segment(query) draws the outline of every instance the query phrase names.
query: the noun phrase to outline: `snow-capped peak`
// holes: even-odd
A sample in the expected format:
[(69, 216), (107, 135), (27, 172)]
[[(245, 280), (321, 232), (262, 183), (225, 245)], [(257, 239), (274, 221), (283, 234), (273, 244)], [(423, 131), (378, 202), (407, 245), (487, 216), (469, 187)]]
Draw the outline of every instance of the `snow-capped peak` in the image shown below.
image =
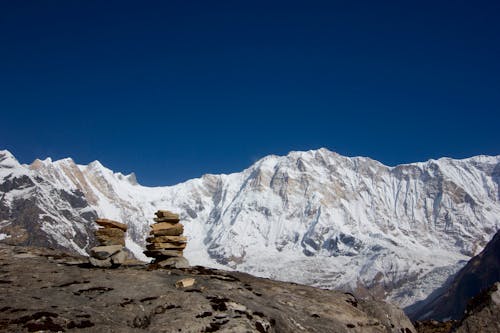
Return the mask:
[(7, 150), (0, 150), (0, 164), (2, 167), (9, 168), (13, 168), (19, 166), (19, 163), (15, 157)]
[[(44, 209), (62, 221), (61, 211), (70, 211), (75, 216), (86, 216), (89, 208), (99, 216), (120, 220), (129, 225), (127, 245), (139, 258), (156, 209), (170, 209), (180, 214), (190, 243), (185, 252), (191, 263), (237, 269), (264, 276), (327, 287), (342, 287), (362, 293), (377, 292), (403, 306), (427, 296), (467, 259), (479, 251), (500, 226), (500, 156), (480, 156), (459, 160), (445, 158), (391, 167), (366, 157), (347, 157), (322, 148), (303, 152), (291, 152), (285, 156), (268, 155), (241, 172), (224, 175), (207, 175), (169, 187), (149, 187), (138, 185), (133, 174), (116, 173), (96, 161), (86, 165), (77, 165), (71, 160), (34, 162), (26, 172), (32, 172), (56, 193), (72, 193), (78, 197), (71, 200), (78, 208), (68, 208), (64, 198), (64, 207), (52, 204), (50, 194)], [(44, 196), (50, 190), (32, 192)], [(47, 234), (65, 234), (54, 229)], [(68, 219), (66, 234), (71, 235)], [(81, 201), (80, 194), (84, 196), (87, 206)], [(1, 173), (10, 170), (2, 166)], [(24, 166), (14, 166), (17, 171)]]

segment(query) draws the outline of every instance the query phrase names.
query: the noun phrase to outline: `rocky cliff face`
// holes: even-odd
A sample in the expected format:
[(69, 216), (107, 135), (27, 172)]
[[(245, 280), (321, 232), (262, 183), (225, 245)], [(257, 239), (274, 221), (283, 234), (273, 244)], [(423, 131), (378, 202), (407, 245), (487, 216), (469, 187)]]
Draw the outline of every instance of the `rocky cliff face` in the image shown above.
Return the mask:
[(407, 309), (407, 313), (414, 319), (423, 319), (446, 320), (452, 319), (457, 320), (463, 318), (468, 303), (470, 299), (485, 291), (498, 281), (500, 281), (500, 230), (487, 245), (481, 253), (471, 259), (464, 268), (457, 273), (450, 282), (445, 284), (441, 289), (437, 291), (426, 300)]
[[(90, 332), (188, 332), (265, 333), (280, 332), (391, 333), (415, 333), (412, 324), (400, 309), (382, 302), (358, 300), (350, 294), (258, 278), (246, 274), (195, 267), (181, 270), (148, 270), (144, 264), (130, 263), (115, 269), (95, 269), (83, 264), (86, 260), (53, 250), (0, 245), (0, 331), (11, 332), (62, 332), (67, 331)], [(183, 287), (179, 281), (194, 281), (193, 285)]]
[(500, 332), (500, 282), (495, 282), (489, 289), (485, 290), (477, 295), (472, 299), (469, 302), (464, 316), (458, 325), (458, 327), (455, 332), (458, 333), (495, 333)]
[[(149, 188), (137, 184), (135, 177), (114, 173), (97, 162), (86, 165), (76, 165), (71, 159), (35, 161), (32, 165), (20, 165), (9, 152), (3, 152), (0, 184), (10, 184), (26, 177), (39, 188), (38, 192), (7, 189), (2, 191), (5, 215), (0, 232), (11, 237), (8, 227), (14, 228), (19, 210), (12, 210), (14, 200), (59, 200), (48, 205), (34, 204), (40, 210), (33, 213), (32, 223), (40, 225), (47, 239), (66, 237), (71, 240), (80, 230), (83, 238), (89, 225), (87, 213), (121, 221), (129, 225), (126, 246), (140, 258), (149, 226), (149, 220), (157, 209), (169, 209), (180, 213), (189, 241), (185, 254), (191, 263), (236, 269), (271, 278), (299, 282), (327, 288), (337, 287), (351, 290), (361, 295), (385, 298), (404, 306), (425, 298), (460, 268), (472, 256), (478, 253), (500, 226), (500, 157), (479, 156), (463, 160), (442, 159), (419, 163), (389, 167), (368, 158), (348, 158), (324, 149), (305, 152), (293, 152), (286, 156), (267, 156), (242, 172), (228, 175), (208, 175), (173, 186)], [(69, 199), (60, 198), (63, 190), (69, 197), (81, 198), (83, 207), (70, 209)], [(86, 251), (86, 243), (68, 242), (67, 247), (79, 252)], [(53, 228), (39, 216), (56, 216)], [(65, 207), (80, 224), (61, 215)]]

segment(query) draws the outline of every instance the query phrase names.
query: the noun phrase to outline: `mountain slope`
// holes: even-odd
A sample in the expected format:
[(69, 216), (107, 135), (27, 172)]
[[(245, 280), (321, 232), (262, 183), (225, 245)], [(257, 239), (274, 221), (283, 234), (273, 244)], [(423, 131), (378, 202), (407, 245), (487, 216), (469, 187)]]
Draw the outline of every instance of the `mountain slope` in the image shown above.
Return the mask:
[(70, 249), (81, 254), (86, 254), (85, 249), (92, 245), (94, 241), (91, 235), (92, 226), (89, 222), (97, 217), (95, 210), (89, 205), (83, 192), (74, 187), (65, 188), (51, 182), (25, 166), (20, 165), (14, 157), (7, 151), (0, 151), (0, 239), (8, 238), (11, 242), (18, 244), (49, 247), (65, 249)]
[(443, 292), (439, 295), (430, 300), (423, 302), (424, 306), (420, 308), (417, 303), (413, 308), (408, 311), (412, 318), (420, 320), (425, 319), (445, 320), (452, 319), (457, 320), (462, 318), (468, 302), (473, 297), (492, 286), (495, 282), (500, 281), (500, 231), (498, 231), (491, 241), (487, 245), (481, 253), (471, 259), (455, 276), (449, 286), (445, 286)]
[[(404, 306), (425, 298), (461, 267), (472, 256), (478, 253), (500, 226), (500, 157), (479, 156), (463, 160), (443, 159), (390, 167), (364, 157), (348, 158), (323, 149), (304, 152), (293, 152), (285, 156), (267, 156), (242, 172), (226, 175), (208, 175), (173, 186), (163, 187), (145, 187), (137, 184), (134, 176), (114, 173), (97, 162), (86, 165), (77, 165), (70, 158), (58, 161), (37, 160), (30, 165), (14, 166), (16, 172), (43, 179), (43, 185), (71, 193), (82, 193), (88, 208), (97, 215), (122, 221), (129, 225), (127, 247), (139, 257), (154, 211), (168, 208), (181, 214), (189, 240), (185, 254), (192, 263), (218, 267), (223, 266), (281, 280), (295, 281), (328, 288), (337, 287), (353, 290), (359, 294), (385, 298)], [(43, 208), (49, 211), (61, 211), (59, 206)], [(2, 183), (14, 177), (2, 178)]]

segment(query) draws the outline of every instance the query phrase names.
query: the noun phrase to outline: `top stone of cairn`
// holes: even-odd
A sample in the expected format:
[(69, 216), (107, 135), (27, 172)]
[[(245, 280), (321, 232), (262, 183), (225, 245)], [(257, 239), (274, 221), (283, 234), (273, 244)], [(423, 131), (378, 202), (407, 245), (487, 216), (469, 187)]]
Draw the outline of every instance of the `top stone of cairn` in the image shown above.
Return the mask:
[(179, 215), (167, 210), (159, 210), (154, 214), (158, 217), (154, 218), (155, 222), (179, 222)]
[(97, 224), (106, 228), (117, 228), (123, 230), (124, 232), (127, 231), (127, 225), (119, 222), (107, 219), (101, 218), (95, 220), (95, 221)]

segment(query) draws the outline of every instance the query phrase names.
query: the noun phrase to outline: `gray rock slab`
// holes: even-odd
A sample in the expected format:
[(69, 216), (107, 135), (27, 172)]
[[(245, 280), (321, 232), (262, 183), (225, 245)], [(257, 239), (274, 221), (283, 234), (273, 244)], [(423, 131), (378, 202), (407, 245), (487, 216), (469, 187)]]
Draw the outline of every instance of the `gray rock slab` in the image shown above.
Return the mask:
[(95, 258), (103, 260), (117, 253), (123, 249), (123, 245), (111, 245), (107, 246), (101, 246), (93, 247), (90, 251), (90, 255)]
[(124, 264), (127, 258), (127, 253), (123, 250), (116, 253), (110, 257), (111, 261), (114, 265), (120, 265)]
[[(168, 332), (266, 332), (270, 333), (283, 332), (392, 333), (415, 333), (413, 326), (399, 309), (382, 302), (366, 302), (339, 291), (319, 289), (307, 286), (259, 278), (243, 273), (222, 271), (196, 266), (181, 270), (148, 270), (147, 266), (130, 267), (123, 265), (115, 269), (94, 269), (83, 266), (71, 266), (50, 261), (49, 256), (58, 257), (58, 251), (36, 248), (24, 248), (34, 257), (21, 260), (14, 258), (13, 247), (0, 243), (0, 257), (2, 276), (0, 286), (0, 331), (11, 332), (27, 332), (29, 328), (50, 327), (50, 331), (107, 332)], [(175, 284), (179, 279), (196, 279), (196, 284), (183, 288), (176, 288)], [(74, 262), (78, 258), (65, 257), (68, 262)]]
[(157, 262), (158, 266), (162, 268), (177, 268), (179, 269), (186, 268), (190, 267), (189, 261), (186, 258), (182, 257), (174, 257), (172, 258), (168, 258), (168, 259)]
[(111, 257), (109, 257), (105, 259), (98, 259), (93, 257), (89, 257), (89, 262), (92, 266), (97, 267), (107, 268), (112, 267), (113, 264), (111, 260)]

